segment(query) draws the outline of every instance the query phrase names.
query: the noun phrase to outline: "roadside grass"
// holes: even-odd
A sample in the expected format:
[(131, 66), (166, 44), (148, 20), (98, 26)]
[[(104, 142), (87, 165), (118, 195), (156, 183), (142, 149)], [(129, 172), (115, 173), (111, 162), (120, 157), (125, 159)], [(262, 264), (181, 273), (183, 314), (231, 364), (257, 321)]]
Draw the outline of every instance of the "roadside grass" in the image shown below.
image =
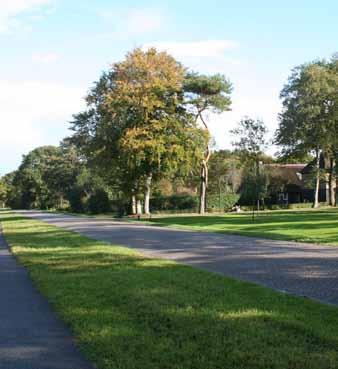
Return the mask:
[(251, 213), (230, 214), (211, 216), (168, 216), (155, 217), (144, 222), (155, 225), (203, 231), (238, 234), (273, 239), (315, 243), (333, 245), (338, 245), (338, 208), (326, 208), (317, 210), (304, 210), (278, 211), (262, 212), (253, 222)]
[(0, 211), (0, 216), (6, 238), (18, 260), (27, 267), (34, 282), (51, 303), (61, 318), (71, 327), (81, 349), (100, 369), (295, 369), (338, 369), (338, 308), (276, 292), (254, 284), (243, 282), (168, 261), (146, 258), (133, 250), (93, 240), (74, 233), (37, 221)]

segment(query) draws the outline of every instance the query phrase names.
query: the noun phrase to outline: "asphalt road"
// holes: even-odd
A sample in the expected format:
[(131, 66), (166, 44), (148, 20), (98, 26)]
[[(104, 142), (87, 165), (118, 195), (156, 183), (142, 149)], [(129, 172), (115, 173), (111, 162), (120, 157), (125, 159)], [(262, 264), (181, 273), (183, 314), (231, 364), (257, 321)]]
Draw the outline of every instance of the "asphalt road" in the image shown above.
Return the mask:
[(19, 265), (9, 251), (0, 229), (0, 289), (1, 293), (0, 302), (0, 369), (94, 369), (91, 365), (85, 360), (77, 349), (70, 332), (60, 320), (56, 317), (48, 303), (33, 286), (25, 268)]
[(303, 296), (338, 305), (338, 247), (333, 247), (310, 244), (261, 239), (234, 235), (176, 230), (167, 228), (115, 221), (107, 219), (99, 219), (30, 211), (21, 214), (43, 221), (56, 226), (71, 230), (92, 238), (109, 242), (115, 244), (125, 245), (136, 249), (149, 256), (175, 260), (175, 261), (240, 279), (253, 282), (296, 295)]

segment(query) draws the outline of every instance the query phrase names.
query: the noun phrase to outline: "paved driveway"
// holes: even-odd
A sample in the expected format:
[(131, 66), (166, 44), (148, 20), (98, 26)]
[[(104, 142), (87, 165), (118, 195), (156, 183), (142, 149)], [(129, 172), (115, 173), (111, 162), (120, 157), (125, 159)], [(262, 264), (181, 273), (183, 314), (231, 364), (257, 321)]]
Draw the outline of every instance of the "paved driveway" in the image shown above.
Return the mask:
[(276, 289), (338, 305), (338, 247), (332, 247), (281, 241), (269, 240), (233, 235), (176, 230), (167, 228), (115, 221), (107, 219), (98, 219), (29, 211), (21, 214), (70, 230), (75, 231), (92, 238), (131, 247), (136, 249), (149, 256), (175, 260), (179, 262), (244, 280), (250, 281)]

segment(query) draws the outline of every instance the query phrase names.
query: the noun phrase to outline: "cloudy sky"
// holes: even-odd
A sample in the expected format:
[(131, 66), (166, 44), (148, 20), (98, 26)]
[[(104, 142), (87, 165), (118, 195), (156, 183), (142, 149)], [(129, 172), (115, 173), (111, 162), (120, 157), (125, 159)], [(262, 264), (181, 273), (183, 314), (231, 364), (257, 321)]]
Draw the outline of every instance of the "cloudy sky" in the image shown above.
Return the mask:
[(40, 145), (56, 144), (68, 133), (69, 119), (84, 106), (83, 99), (89, 87), (112, 62), (119, 60), (132, 48), (153, 46), (171, 53), (188, 67), (203, 73), (224, 73), (232, 82), (234, 87), (232, 111), (218, 116), (209, 116), (210, 125), (218, 147), (229, 147), (231, 140), (229, 132), (240, 118), (246, 115), (263, 119), (272, 133), (277, 124), (277, 114), (280, 108), (279, 93), (289, 74), (291, 68), (304, 62), (319, 58), (328, 58), (338, 50), (338, 3), (333, 0), (323, 2), (308, 0), (285, 0), (281, 2), (257, 0), (228, 1), (172, 0), (163, 1), (131, 0), (117, 1), (103, 0), (0, 0), (0, 175), (17, 168), (23, 154)]

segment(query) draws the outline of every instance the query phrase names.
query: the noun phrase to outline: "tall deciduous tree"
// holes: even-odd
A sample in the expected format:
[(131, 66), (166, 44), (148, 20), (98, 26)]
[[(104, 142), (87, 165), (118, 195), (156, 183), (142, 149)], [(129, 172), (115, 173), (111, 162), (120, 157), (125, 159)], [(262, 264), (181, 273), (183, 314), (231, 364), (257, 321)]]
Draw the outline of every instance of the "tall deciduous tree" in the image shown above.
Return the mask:
[(75, 132), (74, 138), (78, 145), (83, 147), (87, 157), (97, 165), (105, 169), (106, 173), (113, 173), (115, 182), (127, 195), (140, 198), (140, 192), (144, 191), (144, 209), (147, 214), (150, 210), (149, 204), (151, 184), (172, 172), (193, 167), (195, 159), (201, 156), (199, 148), (203, 139), (203, 133), (196, 125), (190, 114), (183, 108), (183, 94), (182, 89), (185, 73), (185, 69), (173, 58), (165, 52), (157, 52), (154, 48), (147, 51), (136, 49), (126, 56), (125, 60), (112, 66), (111, 70), (104, 74), (87, 98), (88, 110), (76, 116), (72, 126)]
[(207, 134), (208, 139), (205, 144), (205, 153), (201, 165), (200, 203), (199, 210), (200, 214), (204, 214), (206, 207), (206, 195), (208, 184), (208, 164), (211, 154), (209, 143), (210, 137), (210, 133), (205, 114), (208, 111), (214, 113), (221, 113), (230, 110), (231, 101), (230, 96), (232, 89), (231, 83), (222, 75), (218, 74), (210, 76), (205, 75), (201, 75), (197, 73), (188, 73), (185, 79), (184, 86), (186, 101), (186, 105), (191, 112), (195, 115), (196, 121), (200, 121)]
[[(276, 143), (282, 146), (285, 153), (295, 152), (302, 153), (314, 153), (316, 158), (315, 173), (316, 180), (315, 185), (313, 206), (318, 208), (319, 202), (320, 170), (320, 159), (321, 155), (328, 155), (332, 158), (336, 158), (337, 146), (337, 100), (338, 76), (335, 61), (331, 63), (324, 61), (320, 61), (302, 65), (294, 69), (287, 83), (281, 92), (281, 96), (283, 104), (283, 110), (280, 116), (279, 127), (276, 134)], [(334, 182), (331, 178), (330, 183)], [(332, 204), (333, 199), (329, 200)], [(333, 169), (330, 174), (333, 175)]]

